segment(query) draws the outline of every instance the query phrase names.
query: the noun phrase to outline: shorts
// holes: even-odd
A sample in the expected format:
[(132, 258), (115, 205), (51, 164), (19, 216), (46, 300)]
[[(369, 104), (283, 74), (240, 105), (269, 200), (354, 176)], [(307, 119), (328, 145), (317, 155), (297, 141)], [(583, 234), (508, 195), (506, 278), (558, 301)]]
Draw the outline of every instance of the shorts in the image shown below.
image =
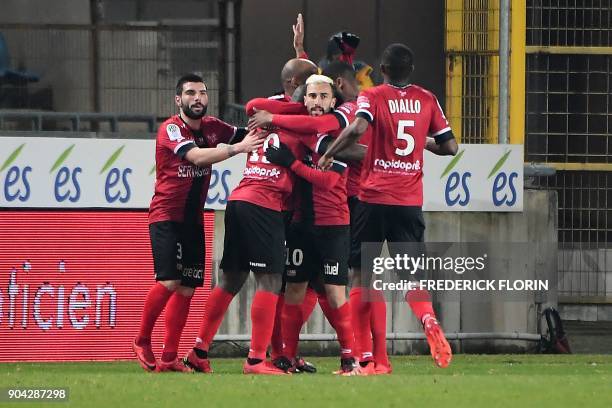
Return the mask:
[(286, 247), (286, 255), (284, 281), (292, 283), (299, 283), (308, 282), (316, 278), (318, 269), (317, 265), (314, 261), (315, 248), (312, 233), (312, 227), (305, 223), (301, 222), (292, 223), (287, 226)]
[(267, 273), (282, 274), (285, 266), (285, 227), (282, 213), (243, 201), (229, 201), (226, 208), (224, 222), (225, 226), (224, 250), (220, 266), (224, 272), (252, 271), (256, 273)]
[(296, 283), (305, 282), (320, 281), (324, 284), (346, 286), (348, 282), (348, 259), (350, 251), (350, 229), (349, 225), (333, 226), (306, 226), (302, 224), (295, 224), (290, 237), (288, 236), (287, 244), (288, 252), (287, 262), (286, 281)]
[(162, 221), (149, 224), (149, 229), (154, 265), (155, 277), (156, 281), (180, 280), (182, 286), (194, 288), (203, 286), (204, 278), (205, 249), (204, 232), (203, 226), (199, 224), (185, 223), (170, 221)]
[(385, 240), (388, 242), (391, 257), (402, 252), (402, 243), (422, 243), (424, 239), (425, 224), (421, 207), (413, 206), (398, 206), (366, 203), (358, 201), (355, 206), (351, 221), (352, 225), (351, 234), (351, 251), (349, 263), (353, 267), (361, 267), (361, 259), (362, 243), (375, 243), (379, 245), (378, 255)]

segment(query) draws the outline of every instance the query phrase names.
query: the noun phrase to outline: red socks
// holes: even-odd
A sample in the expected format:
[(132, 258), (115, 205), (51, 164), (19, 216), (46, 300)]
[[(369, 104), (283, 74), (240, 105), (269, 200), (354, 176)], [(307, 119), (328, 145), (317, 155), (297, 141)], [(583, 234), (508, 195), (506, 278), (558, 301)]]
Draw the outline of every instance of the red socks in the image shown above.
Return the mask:
[(255, 292), (251, 307), (251, 317), (252, 327), (251, 344), (248, 358), (254, 359), (265, 360), (267, 347), (270, 343), (274, 325), (276, 306), (279, 296), (276, 294), (269, 292), (259, 290)]
[(283, 308), (282, 317), (282, 331), (284, 346), (285, 346), (283, 355), (288, 358), (291, 359), (296, 357), (300, 332), (303, 325), (302, 318), (303, 317), (302, 312), (303, 312), (302, 305), (294, 305), (285, 303)]
[(313, 311), (317, 303), (318, 294), (313, 288), (308, 287), (301, 305), (303, 317), (302, 315), (303, 324), (307, 322)]
[(319, 294), (318, 297), (318, 302), (324, 315), (334, 330), (336, 330), (335, 323), (336, 317), (334, 311), (334, 310), (328, 302), (327, 299), (326, 294)]
[(354, 334), (351, 322), (351, 311), (348, 301), (340, 307), (336, 309), (332, 309), (333, 317), (333, 321), (332, 325), (335, 329), (337, 334), (341, 349), (341, 356), (345, 358), (353, 356)]
[(232, 300), (234, 295), (217, 286), (212, 291), (205, 305), (204, 314), (196, 342), (196, 347), (203, 350), (208, 351), (209, 347), (212, 342), (215, 335)]
[(406, 300), (409, 305), (414, 313), (421, 323), (423, 323), (423, 319), (428, 315), (434, 317), (435, 317), (435, 313), (433, 309), (430, 295), (428, 291), (421, 289), (416, 289), (408, 291), (406, 295)]
[(376, 363), (389, 366), (389, 362), (387, 353), (386, 334), (386, 304), (382, 292), (378, 291), (370, 291), (370, 299), (369, 299), (371, 311), (370, 321), (373, 340), (373, 357)]
[(176, 358), (181, 335), (188, 316), (191, 299), (191, 297), (186, 297), (175, 292), (168, 302), (167, 305), (165, 317), (165, 330), (164, 347), (161, 359), (165, 362), (171, 362)]
[(283, 341), (283, 330), (282, 319), (284, 300), (284, 294), (280, 294), (278, 300), (276, 307), (275, 314), (274, 327), (271, 340), (271, 359), (274, 360), (283, 355), (283, 350), (284, 346)]
[(371, 305), (369, 301), (364, 301), (365, 289), (360, 287), (355, 287), (350, 290), (349, 296), (349, 300), (351, 315), (352, 326), (355, 334), (355, 344), (356, 354), (362, 362), (372, 360), (372, 353), (373, 347), (371, 331)]
[(158, 282), (156, 282), (151, 288), (147, 295), (143, 309), (139, 332), (136, 342), (141, 346), (150, 344), (152, 332), (157, 319), (166, 305), (173, 292), (167, 289), (165, 286)]

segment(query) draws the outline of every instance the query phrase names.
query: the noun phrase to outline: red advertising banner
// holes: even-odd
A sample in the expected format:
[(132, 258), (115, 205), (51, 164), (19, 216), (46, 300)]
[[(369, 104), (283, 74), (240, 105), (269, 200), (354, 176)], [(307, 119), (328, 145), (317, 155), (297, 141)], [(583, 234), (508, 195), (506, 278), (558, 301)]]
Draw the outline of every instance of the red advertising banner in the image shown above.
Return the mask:
[[(72, 361), (133, 359), (131, 344), (137, 332), (145, 297), (154, 280), (146, 211), (14, 211), (2, 210), (0, 214), (0, 362), (19, 361)], [(205, 288), (197, 290), (191, 305), (190, 315), (183, 335), (180, 355), (192, 346), (202, 317), (204, 302), (210, 291), (214, 212), (205, 212), (206, 250), (206, 275)], [(163, 337), (164, 314), (159, 319), (152, 338), (154, 350), (160, 354)]]

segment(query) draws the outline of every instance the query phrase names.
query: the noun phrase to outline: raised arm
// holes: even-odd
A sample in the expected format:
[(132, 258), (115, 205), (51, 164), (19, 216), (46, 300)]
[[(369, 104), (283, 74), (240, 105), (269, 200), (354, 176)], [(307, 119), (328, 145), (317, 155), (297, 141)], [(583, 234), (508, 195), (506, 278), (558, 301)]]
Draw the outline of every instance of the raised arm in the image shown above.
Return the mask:
[(307, 54), (304, 48), (304, 25), (302, 13), (298, 13), (296, 24), (292, 25), (294, 35), (293, 42), (294, 49), (296, 53), (296, 58), (309, 59)]

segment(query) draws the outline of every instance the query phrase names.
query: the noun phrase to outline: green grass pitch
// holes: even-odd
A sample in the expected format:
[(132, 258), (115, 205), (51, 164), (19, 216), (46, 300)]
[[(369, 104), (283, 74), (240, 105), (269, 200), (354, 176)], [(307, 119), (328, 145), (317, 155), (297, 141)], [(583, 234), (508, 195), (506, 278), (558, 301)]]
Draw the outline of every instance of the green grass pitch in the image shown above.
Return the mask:
[(89, 363), (13, 363), (0, 365), (0, 388), (15, 387), (69, 387), (69, 401), (50, 403), (32, 402), (0, 403), (0, 407), (52, 406), (57, 407), (150, 407), (165, 406), (177, 408), (232, 407), (252, 406), (263, 407), (409, 407), (414, 408), (437, 407), (511, 407), (515, 408), (538, 407), (612, 407), (612, 355), (456, 355), (449, 369), (439, 369), (433, 366), (430, 356), (412, 356), (392, 357), (393, 375), (370, 377), (338, 377), (330, 374), (339, 364), (336, 358), (310, 358), (320, 371), (313, 375), (304, 374), (282, 377), (241, 375), (242, 359), (212, 359), (214, 374), (145, 373), (135, 362)]

